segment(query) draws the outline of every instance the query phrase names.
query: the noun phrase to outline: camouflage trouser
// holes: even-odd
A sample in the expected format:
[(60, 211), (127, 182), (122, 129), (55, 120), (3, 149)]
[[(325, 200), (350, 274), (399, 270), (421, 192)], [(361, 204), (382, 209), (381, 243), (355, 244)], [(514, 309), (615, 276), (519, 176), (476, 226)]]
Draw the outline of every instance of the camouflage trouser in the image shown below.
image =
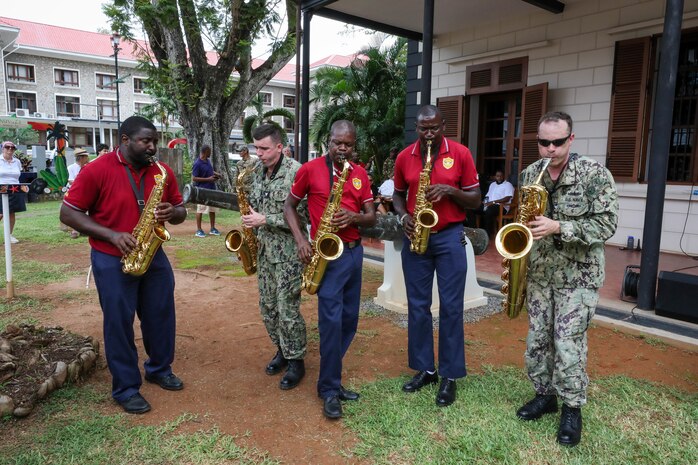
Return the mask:
[(257, 271), (260, 297), (260, 309), (263, 321), (272, 342), (280, 348), (284, 357), (288, 359), (303, 359), (306, 352), (306, 329), (305, 322), (300, 312), (301, 290), (301, 281), (303, 266), (299, 260), (277, 263), (271, 263), (259, 256)]
[(543, 287), (529, 280), (527, 292), (527, 302), (529, 325), (525, 362), (529, 377), (533, 383), (537, 394), (558, 394), (564, 403), (571, 407), (580, 407), (586, 403), (586, 390), (588, 383), (588, 377), (586, 372), (587, 356), (587, 328), (594, 314), (598, 298), (598, 289), (557, 289), (549, 287)]

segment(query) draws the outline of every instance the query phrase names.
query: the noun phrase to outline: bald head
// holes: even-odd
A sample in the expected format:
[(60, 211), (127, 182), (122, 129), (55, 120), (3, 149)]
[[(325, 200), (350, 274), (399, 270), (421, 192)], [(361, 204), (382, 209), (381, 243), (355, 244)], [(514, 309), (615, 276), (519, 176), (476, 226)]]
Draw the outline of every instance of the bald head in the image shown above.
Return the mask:
[(331, 137), (335, 134), (339, 132), (348, 132), (356, 134), (356, 129), (354, 125), (351, 121), (347, 120), (338, 120), (333, 123), (331, 127), (330, 133)]
[(442, 113), (441, 113), (440, 109), (433, 105), (426, 105), (421, 107), (417, 115), (417, 120), (428, 118), (433, 118), (437, 116), (441, 119), (443, 119)]

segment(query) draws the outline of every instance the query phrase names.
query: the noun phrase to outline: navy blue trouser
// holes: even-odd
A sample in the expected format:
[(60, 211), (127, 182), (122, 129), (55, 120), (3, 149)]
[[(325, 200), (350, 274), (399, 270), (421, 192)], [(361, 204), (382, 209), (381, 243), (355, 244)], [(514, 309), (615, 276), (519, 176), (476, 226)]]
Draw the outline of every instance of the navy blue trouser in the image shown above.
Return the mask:
[(144, 363), (145, 374), (157, 376), (165, 376), (171, 373), (171, 364), (174, 360), (175, 332), (174, 273), (162, 248), (156, 254), (147, 272), (138, 278), (122, 272), (120, 257), (105, 254), (93, 249), (91, 255), (91, 264), (103, 314), (103, 325), (105, 354), (108, 366), (112, 375), (112, 397), (118, 401), (124, 401), (138, 392), (142, 382), (138, 364), (138, 354), (134, 339), (134, 324), (135, 314), (139, 317), (144, 347), (149, 358)]
[(351, 249), (345, 246), (343, 253), (339, 258), (328, 263), (324, 276), (318, 291), (318, 326), (320, 338), (320, 370), (317, 386), (318, 394), (323, 399), (338, 395), (341, 383), (342, 359), (349, 347), (356, 333), (358, 323), (362, 274), (363, 247), (359, 245)]
[(435, 371), (433, 340), (433, 329), (431, 312), (433, 277), (436, 270), (439, 300), (439, 344), (438, 348), (439, 374), (447, 378), (458, 378), (466, 376), (464, 345), (463, 319), (465, 280), (467, 269), (466, 251), (461, 241), (463, 227), (459, 223), (430, 235), (427, 251), (421, 256), (410, 251), (410, 240), (403, 240), (402, 264), (408, 302), (408, 363), (411, 368), (418, 371)]

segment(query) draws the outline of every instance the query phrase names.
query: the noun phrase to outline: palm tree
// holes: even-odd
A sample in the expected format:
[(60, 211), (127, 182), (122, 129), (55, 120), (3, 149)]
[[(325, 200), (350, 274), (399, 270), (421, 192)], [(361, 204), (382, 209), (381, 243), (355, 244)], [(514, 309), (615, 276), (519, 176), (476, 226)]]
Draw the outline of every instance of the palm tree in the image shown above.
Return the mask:
[(315, 82), (311, 90), (312, 102), (319, 107), (314, 115), (310, 130), (311, 140), (318, 147), (323, 146), (328, 139), (331, 124), (338, 119), (349, 119), (357, 126), (357, 151), (364, 162), (373, 159), (377, 168), (376, 174), (380, 176), (383, 161), (392, 146), (402, 146), (405, 109), (406, 83), (406, 39), (397, 39), (392, 45), (386, 48), (372, 46), (360, 51), (350, 66), (342, 69), (334, 68), (325, 68), (318, 71), (315, 76)]
[(271, 118), (274, 116), (282, 116), (294, 122), (295, 118), (294, 113), (285, 108), (274, 108), (265, 112), (262, 96), (258, 93), (248, 104), (255, 109), (256, 113), (246, 117), (243, 121), (243, 125), (242, 129), (243, 139), (246, 143), (253, 143), (252, 133), (253, 129), (262, 124), (271, 124), (277, 127), (280, 131), (282, 138), (282, 144), (285, 146), (288, 142), (285, 129), (278, 123)]

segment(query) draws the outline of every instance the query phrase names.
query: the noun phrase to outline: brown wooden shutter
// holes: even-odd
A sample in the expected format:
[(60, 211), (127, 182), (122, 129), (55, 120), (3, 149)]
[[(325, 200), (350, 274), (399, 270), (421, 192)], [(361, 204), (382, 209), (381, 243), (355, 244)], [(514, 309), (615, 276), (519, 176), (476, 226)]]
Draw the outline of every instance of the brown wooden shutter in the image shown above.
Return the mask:
[(507, 60), (498, 61), (475, 65), (469, 65), (466, 69), (466, 95), (473, 95), (522, 89), (525, 87), (527, 77), (528, 57), (520, 57)]
[(547, 111), (548, 82), (543, 83), (523, 88), (521, 132), (519, 152), (519, 172), (539, 159), (539, 154), (537, 144), (537, 137), (538, 121)]
[(457, 96), (453, 96), (437, 98), (437, 106), (442, 114), (445, 124), (444, 136), (463, 144), (464, 130), (464, 110), (465, 98), (462, 94)]
[(643, 130), (648, 117), (645, 113), (647, 108), (648, 77), (650, 52), (650, 37), (616, 42), (610, 114), (606, 165), (613, 175), (616, 181), (638, 181), (640, 158), (643, 146)]

